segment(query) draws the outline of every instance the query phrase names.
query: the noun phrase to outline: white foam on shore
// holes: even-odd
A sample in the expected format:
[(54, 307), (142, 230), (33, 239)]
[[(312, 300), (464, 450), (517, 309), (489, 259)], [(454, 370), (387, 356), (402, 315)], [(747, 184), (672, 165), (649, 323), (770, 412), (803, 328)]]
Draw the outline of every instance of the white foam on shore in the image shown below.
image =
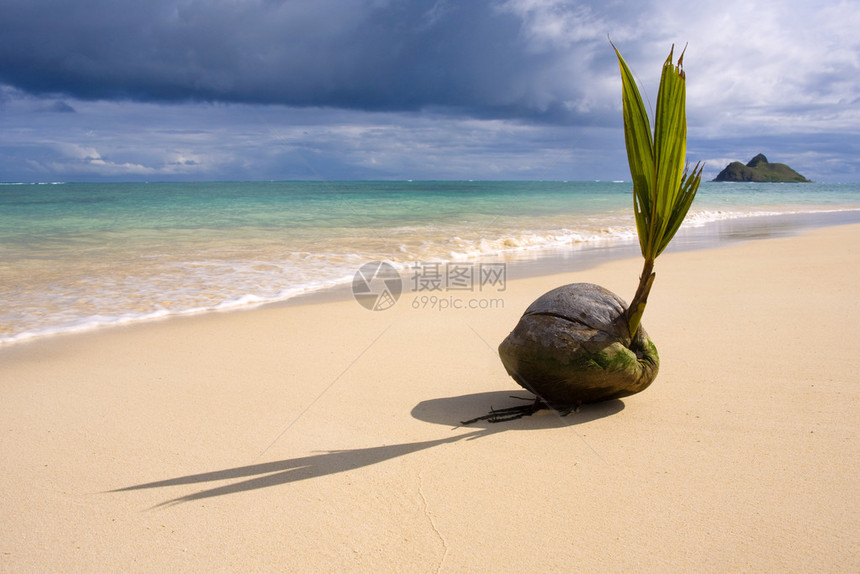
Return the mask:
[(252, 294), (245, 294), (226, 299), (214, 305), (171, 310), (163, 308), (148, 312), (132, 313), (122, 313), (114, 315), (97, 314), (59, 322), (49, 326), (31, 329), (0, 338), (0, 346), (21, 342), (47, 336), (86, 332), (101, 328), (119, 326), (183, 316), (189, 316), (212, 312), (231, 311), (241, 309), (249, 309), (263, 305), (287, 300), (340, 285), (352, 280), (351, 276), (331, 281), (324, 281), (302, 287), (286, 289), (271, 297), (263, 297)]
[[(79, 292), (65, 293), (63, 297), (46, 293), (28, 302), (13, 304), (18, 329), (7, 328), (0, 338), (0, 346), (46, 336), (210, 312), (245, 309), (292, 298), (349, 283), (361, 265), (370, 261), (387, 261), (404, 274), (418, 262), (477, 261), (486, 258), (516, 259), (518, 255), (531, 254), (540, 257), (540, 251), (600, 247), (635, 241), (636, 234), (632, 216), (628, 220), (614, 216), (587, 222), (580, 231), (562, 228), (541, 231), (523, 230), (501, 235), (475, 238), (440, 235), (440, 230), (434, 230), (435, 237), (426, 229), (398, 228), (394, 234), (401, 239), (420, 234), (424, 235), (423, 239), (388, 244), (376, 238), (369, 242), (366, 249), (355, 252), (284, 252), (270, 255), (272, 259), (168, 262), (159, 275), (124, 278), (88, 278)], [(801, 213), (827, 213), (858, 210), (851, 209), (764, 210), (692, 210), (683, 227), (695, 228), (719, 221)], [(85, 306), (74, 307), (85, 295), (88, 299)]]

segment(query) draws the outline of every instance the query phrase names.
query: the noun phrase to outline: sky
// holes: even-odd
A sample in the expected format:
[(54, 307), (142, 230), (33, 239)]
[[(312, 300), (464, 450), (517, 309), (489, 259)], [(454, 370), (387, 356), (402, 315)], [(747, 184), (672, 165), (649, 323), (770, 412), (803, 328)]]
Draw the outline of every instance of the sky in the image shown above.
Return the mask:
[(690, 1), (605, 0), (0, 0), (0, 181), (143, 181), (416, 179), (535, 180), (629, 180), (621, 114), (621, 79), (610, 37), (641, 82), (642, 93), (654, 103), (661, 66), (674, 43), (676, 59), (686, 44), (688, 162), (706, 162), (704, 178), (711, 179), (732, 160), (746, 162), (760, 152), (818, 182), (860, 182), (860, 4), (856, 0)]

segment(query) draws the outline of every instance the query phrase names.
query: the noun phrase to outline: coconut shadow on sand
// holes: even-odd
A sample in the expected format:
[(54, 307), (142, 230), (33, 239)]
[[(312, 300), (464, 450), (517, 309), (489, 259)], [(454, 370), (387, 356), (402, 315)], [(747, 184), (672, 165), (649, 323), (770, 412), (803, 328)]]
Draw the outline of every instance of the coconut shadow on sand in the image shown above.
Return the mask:
[[(411, 414), (416, 420), (450, 427), (452, 431), (465, 430), (469, 432), (432, 440), (356, 449), (326, 451), (313, 455), (205, 472), (114, 489), (107, 492), (116, 493), (149, 489), (199, 485), (224, 481), (234, 481), (229, 484), (208, 488), (170, 499), (156, 505), (152, 509), (271, 487), (318, 478), (376, 464), (434, 447), (464, 440), (473, 440), (503, 431), (522, 431), (569, 427), (586, 423), (618, 413), (625, 407), (623, 401), (615, 400), (583, 406), (580, 411), (563, 417), (553, 411), (542, 411), (535, 415), (517, 420), (494, 424), (483, 421), (467, 427), (461, 425), (459, 421), (471, 418), (477, 412), (484, 412), (488, 405), (504, 407), (518, 401), (511, 399), (512, 391), (497, 391), (426, 400), (421, 402), (412, 409)], [(524, 392), (513, 396), (525, 396)]]

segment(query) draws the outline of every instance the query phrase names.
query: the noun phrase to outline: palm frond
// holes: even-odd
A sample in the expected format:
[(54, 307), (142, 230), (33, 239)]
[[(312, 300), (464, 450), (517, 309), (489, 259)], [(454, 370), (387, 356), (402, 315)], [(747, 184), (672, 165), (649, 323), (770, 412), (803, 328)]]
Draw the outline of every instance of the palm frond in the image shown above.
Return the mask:
[(666, 247), (679, 229), (695, 196), (701, 180), (702, 167), (699, 163), (688, 173), (685, 168), (686, 156), (686, 98), (685, 75), (682, 65), (684, 53), (679, 57), (677, 65), (673, 64), (674, 45), (663, 65), (654, 120), (654, 130), (652, 135), (650, 121), (633, 75), (619, 51), (613, 44), (619, 63), (622, 81), (622, 95), (625, 141), (633, 186), (635, 220), (642, 254), (645, 259), (647, 272), (640, 279), (640, 285), (629, 309), (628, 320), (631, 336), (636, 333), (653, 279), (651, 270), (655, 259)]

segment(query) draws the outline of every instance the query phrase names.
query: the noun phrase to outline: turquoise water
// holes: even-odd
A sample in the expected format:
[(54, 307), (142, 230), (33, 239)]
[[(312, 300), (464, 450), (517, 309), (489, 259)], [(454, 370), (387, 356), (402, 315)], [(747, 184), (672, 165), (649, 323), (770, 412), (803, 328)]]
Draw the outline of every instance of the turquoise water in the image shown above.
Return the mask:
[[(417, 262), (484, 259), (511, 260), (524, 255), (539, 256), (542, 250), (606, 246), (635, 238), (630, 184), (621, 182), (246, 182), (240, 183), (0, 184), (0, 342), (150, 318), (275, 301), (349, 281), (363, 262), (384, 260), (402, 268)], [(860, 210), (860, 184), (726, 184), (704, 183), (688, 218), (688, 227), (721, 220), (790, 213)]]

